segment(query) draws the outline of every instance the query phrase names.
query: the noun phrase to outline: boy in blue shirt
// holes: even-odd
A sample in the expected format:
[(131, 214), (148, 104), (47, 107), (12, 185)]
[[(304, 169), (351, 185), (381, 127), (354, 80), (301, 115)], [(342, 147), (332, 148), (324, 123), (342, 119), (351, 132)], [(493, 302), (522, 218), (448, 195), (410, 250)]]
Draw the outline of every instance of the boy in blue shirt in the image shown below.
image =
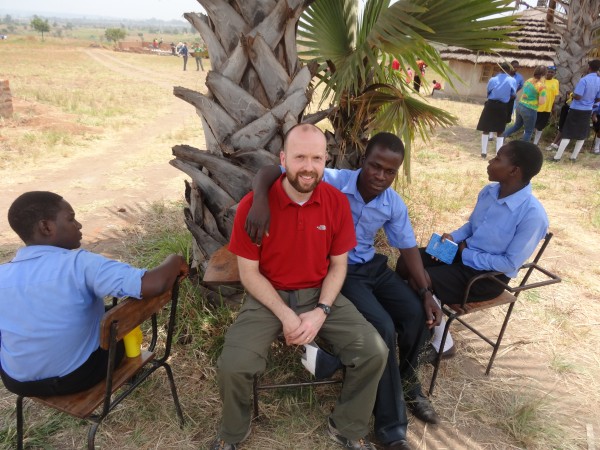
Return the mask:
[[(99, 325), (105, 311), (104, 298), (108, 296), (123, 297), (128, 296), (141, 299), (156, 296), (169, 290), (178, 276), (187, 276), (188, 265), (180, 255), (170, 255), (154, 270), (140, 269), (79, 249), (82, 236), (80, 223), (76, 220), (74, 210), (61, 196), (51, 192), (33, 191), (21, 195), (12, 204), (8, 212), (9, 225), (27, 245), (18, 250), (13, 260), (0, 266), (0, 374), (7, 389), (16, 394), (26, 396), (66, 395), (87, 389), (105, 378), (108, 361), (108, 352), (99, 346)], [(123, 347), (121, 343), (116, 363), (123, 357)]]
[[(517, 275), (518, 270), (532, 254), (548, 228), (548, 219), (542, 204), (533, 196), (530, 180), (542, 170), (543, 154), (535, 144), (519, 140), (515, 140), (504, 145), (489, 163), (486, 171), (491, 182), (480, 191), (476, 205), (467, 223), (453, 232), (443, 234), (441, 239), (449, 239), (458, 244), (458, 252), (452, 264), (446, 264), (436, 260), (421, 250), (421, 256), (435, 294), (442, 303), (455, 303), (462, 299), (468, 281), (474, 276), (491, 271), (503, 272), (496, 277), (505, 283)], [(469, 301), (482, 301), (494, 298), (502, 293), (504, 287), (490, 279), (483, 279), (473, 285)], [(401, 254), (396, 269), (400, 276), (410, 280), (406, 263)], [(435, 328), (433, 346), (438, 353), (444, 323)], [(449, 334), (444, 351), (452, 344)]]

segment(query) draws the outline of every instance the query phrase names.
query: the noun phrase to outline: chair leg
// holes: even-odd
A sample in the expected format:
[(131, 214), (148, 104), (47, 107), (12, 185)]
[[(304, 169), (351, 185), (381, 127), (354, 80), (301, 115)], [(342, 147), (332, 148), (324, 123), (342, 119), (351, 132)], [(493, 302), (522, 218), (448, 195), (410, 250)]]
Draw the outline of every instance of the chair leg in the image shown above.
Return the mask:
[(450, 325), (457, 316), (453, 315), (448, 318), (444, 329), (440, 346), (440, 351), (438, 351), (434, 364), (434, 369), (429, 389), (429, 395), (433, 395), (433, 393), (435, 386), (443, 351)]
[(176, 388), (172, 371), (170, 367), (166, 362), (161, 365), (165, 368), (169, 381), (171, 392), (175, 405), (176, 412), (180, 423), (180, 427), (183, 428), (184, 423), (184, 419)]
[(254, 376), (253, 387), (253, 404), (254, 416), (255, 420), (257, 418), (259, 414), (258, 393), (258, 376), (256, 375)]
[(498, 351), (505, 331), (507, 327), (515, 302), (509, 304), (509, 306), (503, 323), (495, 345), (493, 347), (493, 352), (491, 356), (486, 370), (485, 375), (489, 375), (489, 374)]
[(17, 426), (17, 450), (23, 450), (23, 438), (24, 440), (23, 431), (23, 397), (18, 395), (16, 402), (16, 412), (17, 418), (16, 416)]
[(98, 422), (96, 422), (92, 423), (89, 429), (88, 434), (88, 450), (95, 450), (95, 436), (98, 428), (102, 419), (101, 417)]

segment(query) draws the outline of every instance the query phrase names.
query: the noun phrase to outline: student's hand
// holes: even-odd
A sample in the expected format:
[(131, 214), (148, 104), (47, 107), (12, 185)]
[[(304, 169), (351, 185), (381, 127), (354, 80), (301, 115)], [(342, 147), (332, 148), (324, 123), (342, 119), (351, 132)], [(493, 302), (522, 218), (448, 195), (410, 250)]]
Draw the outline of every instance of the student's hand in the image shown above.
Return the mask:
[(431, 292), (426, 292), (424, 300), (424, 306), (426, 318), (426, 323), (428, 328), (431, 329), (441, 323), (442, 316), (442, 312), (436, 301), (435, 301)]
[(452, 235), (448, 233), (443, 233), (441, 237), (441, 240), (442, 242), (446, 240), (447, 239), (453, 242), (454, 242), (454, 239)]
[(267, 198), (265, 201), (260, 200), (255, 197), (246, 219), (245, 225), (245, 229), (249, 236), (252, 242), (261, 246), (263, 235), (269, 236), (270, 210)]
[(302, 345), (313, 341), (316, 337), (322, 326), (325, 321), (326, 317), (322, 310), (317, 308), (311, 311), (303, 313), (298, 316), (301, 321), (300, 327), (289, 335), (289, 339), (286, 335), (286, 343), (289, 345)]

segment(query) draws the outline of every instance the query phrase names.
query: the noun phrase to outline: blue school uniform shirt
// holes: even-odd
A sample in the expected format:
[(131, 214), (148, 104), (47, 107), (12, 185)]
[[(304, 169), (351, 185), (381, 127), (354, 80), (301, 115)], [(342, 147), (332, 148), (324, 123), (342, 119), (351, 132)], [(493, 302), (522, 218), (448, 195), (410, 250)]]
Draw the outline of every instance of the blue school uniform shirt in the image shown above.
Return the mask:
[(548, 218), (542, 205), (532, 194), (531, 183), (512, 195), (498, 199), (500, 187), (499, 183), (491, 183), (483, 188), (479, 194), (476, 205), (467, 223), (450, 234), (457, 243), (466, 241), (467, 246), (462, 253), (462, 263), (477, 270), (494, 271), (499, 271), (511, 278), (516, 276), (520, 267), (533, 253), (540, 240), (544, 238), (548, 228)]
[(516, 72), (513, 78), (515, 80), (516, 84), (516, 90), (517, 92), (523, 88), (524, 84), (525, 81), (523, 77), (520, 73)]
[(517, 90), (515, 79), (506, 73), (501, 72), (501, 73), (491, 78), (488, 83), (487, 87), (488, 99), (491, 100), (496, 100), (504, 103), (508, 103), (511, 97), (515, 95)]
[(99, 325), (104, 312), (104, 297), (108, 296), (141, 298), (141, 281), (144, 271), (84, 250), (66, 250), (57, 246), (26, 246), (18, 250), (14, 260), (0, 266), (0, 365), (9, 376), (19, 381), (33, 381), (68, 374), (80, 367), (99, 346)]
[(596, 98), (600, 98), (600, 77), (595, 71), (581, 78), (574, 90), (574, 94), (580, 95), (583, 97), (579, 100), (573, 99), (569, 108), (578, 110), (591, 111)]
[(335, 187), (345, 194), (349, 201), (356, 233), (357, 246), (348, 252), (348, 264), (361, 264), (370, 261), (375, 255), (374, 240), (379, 229), (383, 227), (390, 245), (401, 249), (416, 247), (416, 241), (413, 229), (409, 219), (407, 207), (397, 192), (390, 188), (384, 191), (368, 203), (364, 202), (358, 190), (357, 181), (361, 170), (331, 169), (325, 169), (323, 180)]

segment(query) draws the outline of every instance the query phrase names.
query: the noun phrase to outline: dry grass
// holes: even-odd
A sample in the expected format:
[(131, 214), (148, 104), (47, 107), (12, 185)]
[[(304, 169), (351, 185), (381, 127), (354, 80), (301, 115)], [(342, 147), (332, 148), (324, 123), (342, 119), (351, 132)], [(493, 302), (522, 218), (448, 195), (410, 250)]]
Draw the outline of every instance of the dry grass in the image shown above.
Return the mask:
[[(585, 153), (575, 165), (565, 162), (544, 167), (532, 186), (548, 212), (554, 237), (542, 264), (563, 277), (563, 283), (524, 294), (515, 309), (501, 349), (489, 378), (483, 374), (491, 349), (459, 325), (452, 330), (460, 353), (456, 358), (443, 364), (433, 402), (445, 421), (435, 429), (410, 418), (409, 439), (414, 449), (588, 449), (587, 430), (590, 426), (600, 435), (600, 383), (598, 372), (600, 360), (595, 349), (600, 337), (598, 324), (600, 291), (599, 237), (600, 217), (600, 159)], [(99, 448), (138, 449), (187, 449), (206, 448), (216, 432), (221, 410), (214, 368), (224, 330), (233, 318), (229, 309), (208, 307), (195, 287), (184, 285), (178, 323), (178, 340), (171, 360), (187, 423), (183, 430), (179, 430), (165, 379), (159, 372), (135, 396), (125, 401), (100, 429), (98, 437)], [(413, 148), (413, 183), (407, 186), (400, 181), (398, 188), (408, 205), (419, 243), (426, 243), (432, 231), (450, 231), (463, 223), (473, 207), (477, 193), (487, 181), (484, 163), (479, 156), (479, 133), (474, 130), (481, 106), (434, 98), (433, 103), (450, 110), (460, 117), (460, 124), (452, 129), (438, 130), (428, 143), (417, 142)], [(114, 83), (103, 74), (103, 65), (78, 49), (62, 49), (60, 71), (77, 68), (93, 90), (106, 89), (113, 96), (128, 92), (121, 106), (127, 113), (92, 115), (84, 106), (90, 102), (86, 93), (70, 94), (75, 79), (60, 80), (55, 69), (49, 66), (55, 58), (41, 52), (35, 56), (8, 52), (9, 67), (19, 66), (10, 82), (14, 92), (24, 92), (36, 108), (41, 103), (62, 112), (73, 106), (74, 123), (93, 124), (96, 116), (107, 130), (119, 128), (118, 120), (148, 120), (151, 112), (140, 110), (142, 104), (159, 109), (172, 99), (167, 85), (173, 70), (180, 70), (178, 58), (149, 58), (141, 55), (109, 54), (111, 64), (144, 77), (151, 71), (154, 84), (142, 85), (124, 74)], [(303, 391), (261, 393), (262, 420), (254, 424), (253, 433), (243, 449), (325, 449), (333, 447), (324, 435), (324, 422), (338, 392), (337, 386)], [(137, 211), (138, 225), (125, 230), (122, 258), (140, 265), (154, 265), (167, 252), (189, 248), (189, 236), (181, 219), (180, 205), (158, 205), (147, 211)], [(81, 422), (39, 408), (28, 401), (26, 408), (26, 432), (30, 448), (65, 449), (84, 448), (85, 430)], [(0, 449), (14, 448), (14, 396), (0, 388)], [(268, 378), (281, 379), (302, 370), (288, 360), (299, 359), (286, 351), (267, 373)], [(198, 137), (198, 124), (186, 123), (164, 133), (164, 146), (174, 139), (184, 142)], [(476, 324), (487, 330), (498, 330), (502, 314), (496, 311), (474, 318)], [(19, 143), (16, 131), (0, 128), (1, 142), (16, 142), (20, 152), (30, 158), (30, 147)], [(89, 98), (96, 98), (100, 109), (104, 109), (102, 92), (91, 92)], [(425, 387), (430, 379), (431, 367), (421, 369)], [(0, 247), (0, 258), (6, 259), (14, 247)], [(74, 149), (86, 142), (81, 136), (75, 144), (64, 144)], [(94, 205), (74, 205), (77, 211)], [(133, 95), (130, 91), (135, 84), (141, 90)], [(53, 96), (43, 94), (51, 84)], [(40, 50), (35, 42), (26, 47)], [(41, 74), (40, 67), (50, 68)], [(40, 154), (42, 162), (49, 156)]]

